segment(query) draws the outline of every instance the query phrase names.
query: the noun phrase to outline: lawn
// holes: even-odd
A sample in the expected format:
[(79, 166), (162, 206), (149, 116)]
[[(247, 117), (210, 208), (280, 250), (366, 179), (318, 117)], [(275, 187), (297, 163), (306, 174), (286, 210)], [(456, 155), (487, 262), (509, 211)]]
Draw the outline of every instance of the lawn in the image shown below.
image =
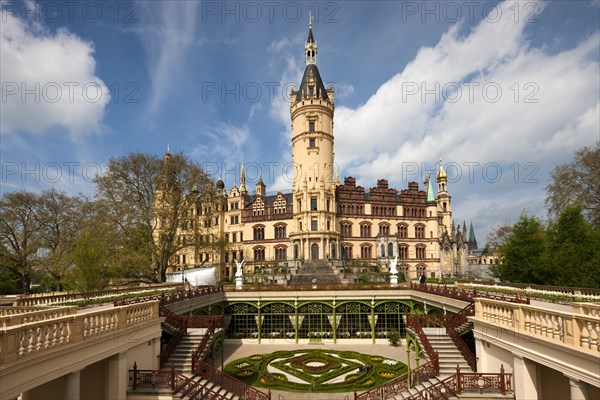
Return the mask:
[(399, 361), (376, 355), (371, 355), (348, 351), (324, 350), (311, 349), (309, 350), (279, 351), (268, 354), (258, 354), (236, 360), (226, 365), (224, 371), (228, 374), (240, 380), (253, 386), (285, 391), (308, 392), (346, 392), (364, 390), (381, 384), (404, 374), (407, 370), (407, 366)]

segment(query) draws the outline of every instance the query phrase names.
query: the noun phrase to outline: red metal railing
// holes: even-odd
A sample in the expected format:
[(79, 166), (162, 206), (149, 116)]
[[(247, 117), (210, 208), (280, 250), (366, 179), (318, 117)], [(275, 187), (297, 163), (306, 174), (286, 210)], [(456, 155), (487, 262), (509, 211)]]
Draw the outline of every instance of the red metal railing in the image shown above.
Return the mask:
[(260, 391), (230, 376), (206, 363), (200, 360), (196, 364), (196, 369), (195, 373), (201, 376), (207, 380), (216, 384), (222, 388), (245, 400), (271, 400), (271, 394), (270, 390), (266, 393)]
[[(395, 395), (415, 385), (425, 381), (439, 374), (439, 358), (438, 354), (431, 345), (421, 326), (420, 316), (414, 315), (407, 315), (407, 320), (406, 325), (411, 328), (418, 335), (422, 345), (428, 357), (429, 361), (425, 364), (411, 371), (409, 381), (409, 374), (404, 374), (399, 377), (380, 386), (361, 393), (354, 392), (354, 400), (375, 400), (386, 399)], [(437, 321), (433, 318), (430, 319), (431, 323), (438, 325), (443, 323), (443, 316)]]
[(446, 332), (452, 340), (467, 362), (473, 372), (476, 372), (477, 359), (460, 335), (459, 328), (469, 322), (467, 316), (475, 316), (475, 307), (473, 302), (458, 313), (454, 314), (447, 314), (445, 320)]
[(191, 400), (225, 400), (228, 398), (206, 387), (198, 382), (175, 371), (173, 367), (168, 370), (138, 370), (135, 362), (133, 370), (129, 370), (129, 385), (134, 391), (140, 387), (151, 387), (154, 389), (157, 387), (169, 387), (173, 393), (181, 393), (181, 396), (186, 396)]
[(184, 335), (187, 333), (187, 326), (185, 318), (184, 318), (173, 313), (161, 304), (159, 307), (159, 311), (160, 315), (165, 317), (165, 323), (171, 326), (174, 330), (172, 338), (166, 346), (162, 350), (160, 356), (160, 366), (163, 367), (166, 363), (168, 359), (172, 354)]
[(446, 399), (450, 396), (467, 393), (492, 394), (500, 394), (504, 395), (512, 393), (512, 374), (508, 374), (504, 372), (503, 364), (499, 373), (462, 373), (457, 366), (457, 373), (449, 376), (442, 380), (428, 387), (424, 388), (404, 399), (417, 400), (427, 399), (430, 400), (439, 400)]

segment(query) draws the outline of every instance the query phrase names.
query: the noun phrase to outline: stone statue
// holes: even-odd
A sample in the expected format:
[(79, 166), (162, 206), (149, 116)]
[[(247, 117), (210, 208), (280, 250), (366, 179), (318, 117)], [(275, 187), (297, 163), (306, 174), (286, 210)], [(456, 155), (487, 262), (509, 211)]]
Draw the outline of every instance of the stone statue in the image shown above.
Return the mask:
[(243, 267), (245, 263), (245, 259), (240, 262), (234, 259), (236, 266), (236, 271), (235, 276), (238, 277), (242, 277), (243, 273)]
[(398, 260), (398, 256), (395, 256), (394, 260), (391, 260), (390, 263), (390, 273), (392, 274), (396, 274), (398, 273), (397, 266)]

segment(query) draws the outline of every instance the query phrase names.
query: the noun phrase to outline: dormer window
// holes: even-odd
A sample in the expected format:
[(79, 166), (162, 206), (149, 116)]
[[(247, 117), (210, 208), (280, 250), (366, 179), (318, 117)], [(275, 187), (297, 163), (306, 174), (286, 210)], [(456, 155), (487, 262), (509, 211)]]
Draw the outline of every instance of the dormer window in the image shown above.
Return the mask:
[(309, 96), (314, 96), (314, 86), (309, 86)]

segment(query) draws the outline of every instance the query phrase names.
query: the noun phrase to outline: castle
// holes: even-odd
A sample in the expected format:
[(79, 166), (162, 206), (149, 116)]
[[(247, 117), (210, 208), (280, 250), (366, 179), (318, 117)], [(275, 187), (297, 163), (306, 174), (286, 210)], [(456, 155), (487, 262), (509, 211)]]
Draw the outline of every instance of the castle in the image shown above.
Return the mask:
[[(398, 270), (410, 279), (423, 273), (428, 277), (452, 276), (461, 272), (468, 262), (468, 247), (466, 225), (455, 227), (452, 218), (452, 198), (449, 193), (448, 178), (441, 159), (436, 176), (437, 192), (429, 175), (421, 188), (418, 182), (408, 182), (408, 188), (400, 191), (389, 187), (387, 179), (379, 179), (376, 186), (369, 189), (356, 185), (356, 178), (346, 177), (342, 185), (334, 171), (334, 89), (332, 85), (326, 88), (317, 67), (318, 46), (314, 38), (311, 22), (304, 50), (306, 67), (298, 90), (291, 89), (290, 104), (294, 172), (292, 192), (268, 194), (262, 176), (256, 184), (254, 193), (250, 193), (246, 184), (246, 175), (242, 163), (239, 184), (227, 189), (220, 178), (213, 191), (199, 195), (195, 204), (191, 205), (190, 215), (210, 233), (208, 240), (222, 242), (220, 246), (190, 246), (182, 248), (170, 262), (172, 271), (201, 266), (216, 266), (218, 279), (230, 279), (235, 272), (234, 260), (244, 260), (250, 273), (257, 266), (274, 264), (299, 269), (307, 262), (327, 262), (333, 267), (353, 264), (386, 266), (392, 258), (398, 257)], [(185, 226), (178, 235), (185, 238)], [(169, 160), (170, 155), (168, 150), (164, 162)]]

